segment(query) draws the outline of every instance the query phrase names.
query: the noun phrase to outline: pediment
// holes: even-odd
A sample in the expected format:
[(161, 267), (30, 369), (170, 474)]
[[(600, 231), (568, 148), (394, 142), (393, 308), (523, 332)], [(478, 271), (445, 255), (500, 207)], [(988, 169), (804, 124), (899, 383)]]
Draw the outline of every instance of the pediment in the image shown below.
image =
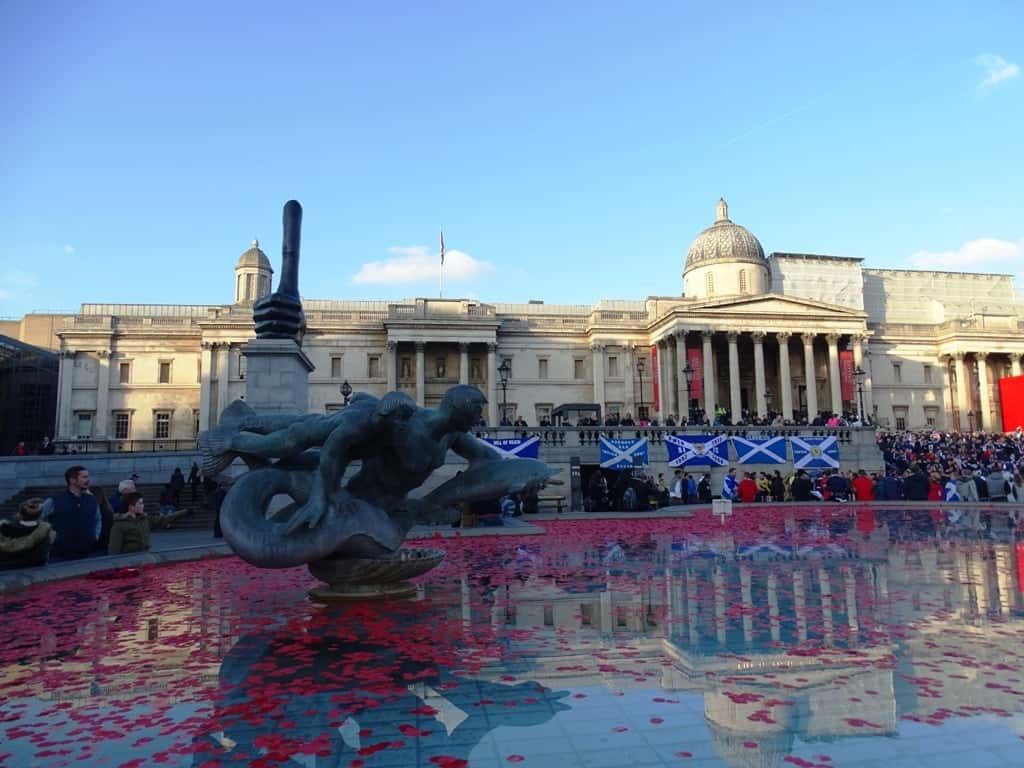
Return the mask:
[(838, 319), (865, 319), (867, 314), (863, 311), (808, 299), (778, 294), (765, 294), (756, 296), (734, 296), (700, 301), (686, 306), (687, 314), (698, 313), (704, 315), (752, 315), (779, 316), (812, 315), (818, 318), (831, 317)]

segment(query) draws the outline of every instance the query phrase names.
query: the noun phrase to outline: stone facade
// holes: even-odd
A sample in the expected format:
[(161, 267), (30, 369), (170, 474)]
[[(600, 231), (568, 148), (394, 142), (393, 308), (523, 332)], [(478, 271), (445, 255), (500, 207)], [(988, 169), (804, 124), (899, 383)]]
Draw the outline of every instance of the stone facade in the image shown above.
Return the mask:
[[(861, 258), (779, 252), (765, 256), (755, 237), (729, 220), (722, 200), (715, 223), (693, 242), (683, 276), (691, 294), (585, 305), (487, 303), (464, 299), (412, 299), (404, 301), (305, 300), (308, 328), (303, 350), (315, 367), (309, 378), (309, 410), (323, 413), (343, 406), (341, 384), (380, 395), (393, 388), (406, 391), (423, 405), (437, 404), (446, 388), (461, 382), (479, 386), (488, 397), (487, 423), (498, 424), (502, 411), (536, 425), (562, 403), (597, 403), (608, 413), (685, 418), (690, 409), (759, 415), (780, 411), (788, 421), (818, 411), (857, 413), (861, 406), (883, 426), (996, 429), (1000, 426), (999, 377), (1019, 374), (1024, 347), (1024, 305), (1016, 300), (1011, 276), (864, 268)], [(246, 360), (241, 350), (253, 337), (251, 302), (270, 288), (269, 263), (255, 245), (239, 258), (230, 292), (236, 303), (217, 306), (83, 304), (79, 313), (62, 319), (57, 332), (62, 354), (57, 438), (187, 439), (212, 424), (228, 402), (244, 394)], [(852, 352), (853, 364), (864, 371), (861, 393), (840, 386), (840, 361)], [(697, 361), (696, 378), (713, 386), (691, 385), (689, 409), (683, 366)], [(499, 368), (507, 360), (511, 369), (503, 388)]]

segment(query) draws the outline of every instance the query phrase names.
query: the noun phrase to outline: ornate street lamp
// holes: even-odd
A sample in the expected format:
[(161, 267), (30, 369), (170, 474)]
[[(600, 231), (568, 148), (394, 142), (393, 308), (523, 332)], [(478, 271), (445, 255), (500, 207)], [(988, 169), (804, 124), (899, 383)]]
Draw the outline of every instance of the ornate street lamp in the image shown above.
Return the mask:
[(502, 391), (502, 419), (507, 418), (507, 387), (511, 371), (511, 366), (508, 360), (504, 359), (498, 369)]
[(859, 423), (863, 426), (865, 422), (864, 404), (863, 395), (864, 392), (863, 383), (864, 378), (868, 373), (862, 369), (858, 365), (853, 372), (853, 376), (857, 382), (858, 404), (858, 409)]
[(640, 394), (637, 417), (639, 419), (643, 410), (644, 405), (643, 394), (643, 376), (645, 365), (644, 359), (638, 359), (636, 365), (637, 370), (639, 377)]
[(685, 379), (687, 399), (687, 423), (692, 425), (693, 419), (693, 412), (691, 394), (691, 388), (696, 372), (687, 360), (686, 364), (682, 371)]
[(349, 404), (353, 390), (347, 379), (340, 385), (340, 393), (344, 400), (344, 406), (347, 406)]

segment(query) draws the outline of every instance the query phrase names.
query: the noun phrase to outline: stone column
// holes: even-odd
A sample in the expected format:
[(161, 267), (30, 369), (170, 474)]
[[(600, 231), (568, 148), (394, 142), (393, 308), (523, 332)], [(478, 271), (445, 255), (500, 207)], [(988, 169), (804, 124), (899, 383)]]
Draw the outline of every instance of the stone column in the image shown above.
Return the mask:
[(593, 380), (594, 402), (600, 407), (602, 421), (605, 416), (605, 366), (604, 345), (596, 342), (591, 345), (593, 360)]
[(624, 400), (623, 404), (624, 412), (636, 419), (637, 415), (635, 390), (636, 386), (635, 356), (632, 347), (627, 345), (622, 345), (622, 369), (624, 377)]
[(674, 335), (673, 343), (666, 342), (666, 348), (668, 360), (665, 379), (665, 396), (667, 403), (666, 412), (673, 414), (678, 424), (684, 416), (687, 409), (685, 402), (685, 382), (680, 372), (685, 363), (685, 333)]
[(818, 413), (818, 408), (816, 386), (816, 380), (813, 345), (814, 335), (810, 333), (802, 333), (804, 348), (804, 359), (805, 381), (807, 397), (807, 420), (809, 424)]
[(779, 346), (780, 364), (779, 362), (780, 380), (781, 412), (784, 420), (793, 421), (792, 387), (792, 382), (789, 352), (789, 341), (791, 334), (787, 332), (782, 332), (777, 334)]
[(731, 419), (734, 424), (740, 420), (742, 411), (740, 383), (740, 377), (738, 353), (738, 335), (735, 331), (727, 333), (728, 345), (729, 369), (730, 404)]
[(398, 344), (394, 341), (388, 341), (386, 345), (386, 388), (388, 392), (397, 391), (397, 356)]
[(199, 431), (203, 432), (209, 429), (211, 424), (210, 412), (211, 408), (212, 393), (211, 388), (213, 359), (212, 354), (213, 345), (209, 342), (201, 341), (200, 389)]
[(97, 404), (94, 422), (93, 437), (101, 439), (108, 437), (109, 407), (110, 367), (109, 365), (110, 351), (104, 349), (97, 352), (98, 358), (97, 373), (98, 377), (97, 388)]
[(963, 432), (967, 430), (969, 425), (968, 416), (969, 406), (969, 389), (966, 372), (965, 357), (963, 352), (957, 352), (954, 356), (956, 385), (957, 389), (956, 398), (958, 414), (959, 431)]
[(855, 390), (854, 395), (856, 402), (854, 403), (855, 409), (859, 414), (861, 421), (869, 414), (860, 412), (861, 405), (859, 388), (864, 390), (864, 408), (866, 412), (868, 408), (867, 389), (866, 381), (868, 377), (864, 368), (863, 349), (863, 337), (859, 335), (855, 335), (851, 337), (853, 352), (854, 371), (860, 370), (865, 371), (865, 375), (858, 380), (855, 375)]
[(1011, 374), (1013, 377), (1017, 377), (1021, 375), (1021, 362), (1020, 355), (1016, 353), (1012, 353), (1010, 356), (1011, 364)]
[(947, 430), (953, 429), (954, 423), (954, 399), (952, 395), (952, 387), (949, 366), (951, 356), (947, 355), (943, 355), (939, 357), (942, 373), (943, 410), (944, 426)]
[(459, 343), (460, 357), (459, 380), (459, 385), (468, 385), (469, 381), (469, 343)]
[(670, 379), (671, 372), (670, 361), (667, 343), (663, 340), (657, 341), (658, 359), (659, 403), (659, 417), (662, 423), (671, 411), (670, 387), (674, 386), (674, 381)]
[(716, 379), (712, 345), (713, 331), (702, 331), (703, 383), (705, 406), (705, 416), (713, 424), (715, 417), (717, 383)]
[(979, 385), (981, 416), (980, 421), (982, 430), (988, 432), (993, 431), (993, 415), (991, 411), (991, 396), (987, 364), (988, 352), (977, 352), (975, 355), (977, 361)]
[(497, 346), (494, 342), (487, 345), (487, 389), (488, 411), (487, 420), (488, 426), (495, 426), (499, 425), (497, 395), (497, 387), (498, 375), (496, 359), (496, 350)]
[(418, 406), (423, 407), (425, 402), (425, 342), (415, 342), (415, 377), (415, 399)]
[(59, 385), (58, 414), (56, 429), (59, 437), (67, 439), (74, 437), (74, 426), (72, 422), (72, 392), (75, 352), (71, 350), (63, 350), (60, 354)]
[(219, 423), (220, 415), (229, 403), (228, 398), (229, 371), (230, 363), (230, 343), (218, 344), (218, 390), (216, 422)]
[(758, 417), (765, 418), (768, 412), (766, 398), (765, 364), (763, 343), (766, 333), (759, 331), (752, 333), (754, 356), (755, 386), (756, 409)]
[(829, 378), (831, 394), (831, 408), (833, 413), (842, 416), (843, 412), (843, 407), (839, 362), (839, 353), (838, 348), (839, 334), (829, 334), (827, 337), (828, 344), (829, 364)]

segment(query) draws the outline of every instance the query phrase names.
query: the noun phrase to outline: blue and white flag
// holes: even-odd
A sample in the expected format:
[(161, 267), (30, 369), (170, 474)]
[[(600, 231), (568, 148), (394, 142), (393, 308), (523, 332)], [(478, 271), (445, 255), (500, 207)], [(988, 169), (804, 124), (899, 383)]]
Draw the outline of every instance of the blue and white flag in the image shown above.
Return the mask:
[(739, 464), (784, 464), (787, 460), (786, 444), (785, 437), (749, 438), (734, 436), (731, 440)]
[(790, 442), (793, 450), (794, 468), (798, 469), (827, 468), (838, 468), (840, 464), (838, 443), (836, 435), (825, 437), (790, 437)]
[(728, 465), (728, 437), (724, 435), (713, 436), (709, 435), (680, 436), (666, 435), (665, 439), (669, 457), (669, 467), (678, 467), (686, 465), (724, 466)]
[(539, 459), (540, 438), (536, 436), (526, 438), (481, 438), (502, 455), (500, 456), (505, 459), (518, 458)]
[(641, 465), (648, 466), (648, 442), (647, 438), (633, 439), (621, 439), (600, 437), (600, 464), (601, 468), (618, 469), (628, 469), (634, 467), (634, 457), (638, 458)]

